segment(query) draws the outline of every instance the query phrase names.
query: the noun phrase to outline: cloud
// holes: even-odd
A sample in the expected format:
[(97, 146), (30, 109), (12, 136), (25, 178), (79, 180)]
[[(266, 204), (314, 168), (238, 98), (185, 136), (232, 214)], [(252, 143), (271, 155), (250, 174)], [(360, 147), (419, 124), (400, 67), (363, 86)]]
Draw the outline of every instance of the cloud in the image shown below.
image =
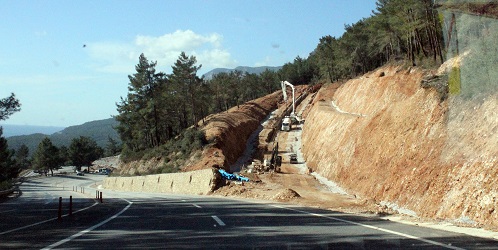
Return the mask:
[(255, 63), (255, 65), (256, 67), (267, 66), (271, 65), (271, 61), (272, 61), (270, 57), (267, 56), (262, 62), (259, 62)]
[(226, 49), (222, 48), (223, 37), (216, 33), (205, 35), (201, 35), (189, 30), (177, 30), (177, 31), (157, 37), (153, 36), (137, 35), (133, 41), (127, 42), (109, 42), (89, 43), (87, 47), (89, 55), (95, 61), (93, 67), (100, 71), (119, 73), (132, 74), (134, 70), (134, 65), (138, 64), (138, 57), (142, 53), (151, 61), (157, 61), (158, 65), (157, 70), (169, 72), (180, 54), (183, 50), (188, 56), (192, 55), (196, 57), (198, 64), (203, 64), (203, 69), (219, 67), (232, 67), (236, 65), (236, 61), (232, 59), (230, 54)]

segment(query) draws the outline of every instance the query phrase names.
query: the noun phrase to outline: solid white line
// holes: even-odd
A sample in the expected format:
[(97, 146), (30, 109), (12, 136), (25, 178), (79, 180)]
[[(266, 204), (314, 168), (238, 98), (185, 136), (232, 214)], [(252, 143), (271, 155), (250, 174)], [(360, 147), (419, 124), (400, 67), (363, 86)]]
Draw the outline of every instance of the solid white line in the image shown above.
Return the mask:
[(51, 198), (44, 203), (44, 205), (46, 205), (52, 202), (55, 198), (55, 197), (47, 192), (44, 193), (48, 196), (48, 194)]
[(48, 246), (42, 249), (43, 250), (48, 250), (61, 245), (70, 241), (87, 233), (103, 225), (116, 218), (128, 209), (133, 203), (125, 199), (122, 199), (129, 203), (126, 207), (116, 214), (109, 218), (89, 228), (79, 232), (67, 238)]
[(312, 213), (291, 208), (287, 207), (284, 207), (276, 205), (270, 205), (277, 208), (285, 209), (293, 211), (307, 214), (319, 217), (327, 218), (333, 220), (364, 227), (396, 235), (416, 240), (450, 249), (459, 250), (464, 250), (464, 248), (461, 248), (444, 244), (442, 243), (426, 239), (411, 235), (382, 228), (351, 221), (338, 218), (330, 216), (326, 216), (321, 214)]
[[(0, 235), (6, 234), (24, 229), (34, 226), (49, 222), (55, 220), (59, 219), (57, 218), (53, 218), (51, 219), (50, 219), (39, 222), (25, 226), (17, 228), (2, 232), (0, 232)], [(95, 202), (94, 204), (85, 208), (78, 210), (72, 213), (74, 214), (85, 210), (97, 205), (99, 203)], [(67, 214), (63, 215), (61, 216), (64, 217), (68, 216), (68, 214)]]
[(1, 211), (0, 213), (5, 213), (15, 211), (18, 209), (10, 209), (12, 210)]
[(210, 216), (221, 226), (225, 226), (226, 224), (220, 219), (216, 216)]

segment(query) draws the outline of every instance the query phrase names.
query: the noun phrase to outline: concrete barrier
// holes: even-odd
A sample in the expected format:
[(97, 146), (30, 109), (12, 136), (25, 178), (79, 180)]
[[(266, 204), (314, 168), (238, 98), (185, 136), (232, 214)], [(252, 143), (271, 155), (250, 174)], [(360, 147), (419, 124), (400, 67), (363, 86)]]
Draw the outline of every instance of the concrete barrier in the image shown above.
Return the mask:
[(217, 177), (214, 169), (204, 169), (195, 171), (187, 172), (164, 174), (149, 175), (145, 176), (123, 177), (108, 177), (103, 180), (103, 187), (107, 189), (123, 191), (140, 192), (168, 193), (181, 194), (198, 194), (202, 195), (210, 193), (215, 189)]

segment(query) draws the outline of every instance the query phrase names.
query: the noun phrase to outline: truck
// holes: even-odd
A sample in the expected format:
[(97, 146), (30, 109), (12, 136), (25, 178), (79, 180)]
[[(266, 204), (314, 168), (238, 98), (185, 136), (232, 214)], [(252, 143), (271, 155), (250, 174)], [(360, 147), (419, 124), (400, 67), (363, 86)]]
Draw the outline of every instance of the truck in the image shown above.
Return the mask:
[(281, 129), (283, 131), (289, 131), (291, 130), (292, 122), (289, 116), (287, 116), (282, 120), (282, 124)]

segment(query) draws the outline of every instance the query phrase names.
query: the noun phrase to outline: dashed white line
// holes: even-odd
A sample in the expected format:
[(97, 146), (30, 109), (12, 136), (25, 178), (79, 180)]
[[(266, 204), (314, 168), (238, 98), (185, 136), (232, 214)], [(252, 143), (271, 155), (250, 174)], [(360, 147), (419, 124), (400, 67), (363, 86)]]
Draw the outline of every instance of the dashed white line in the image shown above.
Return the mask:
[(15, 211), (18, 209), (10, 209), (12, 210), (0, 211), (0, 213), (5, 213)]
[(198, 208), (202, 208), (202, 207), (196, 204), (191, 204), (194, 206)]
[(277, 205), (270, 205), (277, 208), (285, 209), (306, 214), (338, 221), (363, 227), (380, 231), (396, 235), (412, 239), (417, 240), (434, 245), (450, 249), (459, 250), (463, 250), (465, 249), (461, 248), (453, 246), (430, 240), (415, 236), (395, 231), (378, 227), (360, 223), (352, 221), (342, 219), (330, 216), (314, 213), (304, 211), (287, 207), (285, 207)]
[(210, 216), (221, 226), (225, 226), (226, 224), (220, 219), (216, 216)]

